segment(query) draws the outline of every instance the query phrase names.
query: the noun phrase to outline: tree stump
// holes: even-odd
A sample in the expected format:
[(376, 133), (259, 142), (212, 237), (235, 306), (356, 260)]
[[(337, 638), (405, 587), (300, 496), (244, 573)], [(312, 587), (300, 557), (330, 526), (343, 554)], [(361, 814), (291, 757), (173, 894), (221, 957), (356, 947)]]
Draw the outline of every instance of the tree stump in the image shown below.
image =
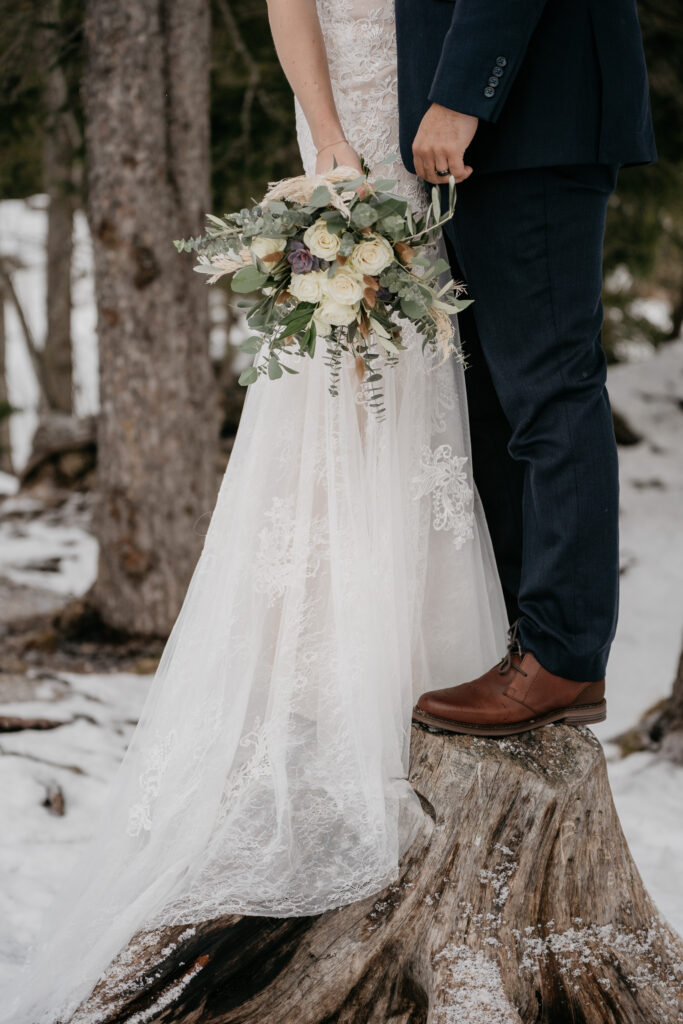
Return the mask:
[(681, 993), (683, 943), (662, 920), (646, 892), (631, 857), (613, 805), (601, 746), (588, 729), (557, 725), (501, 741), (446, 735), (412, 727), (411, 780), (426, 810), (424, 828), (402, 861), (398, 880), (378, 896), (316, 917), (287, 919), (233, 917), (138, 934), (73, 1020), (172, 1022), (215, 1024), (537, 1024), (670, 1024), (683, 1018)]

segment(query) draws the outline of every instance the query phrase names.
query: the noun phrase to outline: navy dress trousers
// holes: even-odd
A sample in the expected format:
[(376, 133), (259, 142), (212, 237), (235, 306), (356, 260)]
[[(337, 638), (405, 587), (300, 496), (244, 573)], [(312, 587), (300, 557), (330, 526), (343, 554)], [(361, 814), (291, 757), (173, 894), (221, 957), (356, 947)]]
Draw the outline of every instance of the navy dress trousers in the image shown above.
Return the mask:
[(602, 679), (616, 626), (618, 599), (618, 490), (617, 457), (601, 338), (602, 247), (607, 206), (620, 167), (656, 160), (642, 39), (633, 0), (396, 0), (401, 156), (413, 170), (412, 143), (424, 114), (433, 102), (481, 120), (465, 159), (475, 173), (459, 186), (455, 216), (445, 230), (454, 276), (466, 282), (474, 304), (458, 318), (468, 365), (466, 372), (474, 478), (483, 503), (511, 620), (519, 618), (520, 641), (550, 672), (579, 682)]

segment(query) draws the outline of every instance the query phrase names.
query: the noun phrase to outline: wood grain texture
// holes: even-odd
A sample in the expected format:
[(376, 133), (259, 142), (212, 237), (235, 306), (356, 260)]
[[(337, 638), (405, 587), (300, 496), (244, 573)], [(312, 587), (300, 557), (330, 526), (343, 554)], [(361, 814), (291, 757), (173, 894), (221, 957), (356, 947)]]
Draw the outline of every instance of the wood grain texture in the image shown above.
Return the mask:
[(378, 896), (314, 918), (284, 920), (234, 917), (138, 935), (73, 1021), (96, 1019), (112, 1024), (143, 1021), (218, 1024), (537, 1024), (670, 1024), (683, 1018), (681, 993), (683, 944), (658, 915), (632, 861), (612, 801), (602, 749), (589, 730), (560, 725), (502, 741), (449, 736), (412, 727), (411, 780), (426, 810), (424, 828), (402, 862), (398, 880)]

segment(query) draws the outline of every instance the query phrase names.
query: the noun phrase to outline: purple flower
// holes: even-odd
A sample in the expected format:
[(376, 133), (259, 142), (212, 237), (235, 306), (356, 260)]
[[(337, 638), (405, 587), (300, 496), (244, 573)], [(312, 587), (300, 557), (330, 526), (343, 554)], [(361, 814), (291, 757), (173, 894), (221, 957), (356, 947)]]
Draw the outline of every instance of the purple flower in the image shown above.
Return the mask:
[(396, 294), (392, 292), (386, 287), (382, 286), (376, 291), (376, 296), (379, 300), (384, 302), (389, 303), (393, 302), (396, 298)]
[(291, 267), (293, 273), (304, 274), (319, 269), (319, 259), (313, 255), (303, 242), (291, 240), (287, 244), (287, 253), (286, 257)]

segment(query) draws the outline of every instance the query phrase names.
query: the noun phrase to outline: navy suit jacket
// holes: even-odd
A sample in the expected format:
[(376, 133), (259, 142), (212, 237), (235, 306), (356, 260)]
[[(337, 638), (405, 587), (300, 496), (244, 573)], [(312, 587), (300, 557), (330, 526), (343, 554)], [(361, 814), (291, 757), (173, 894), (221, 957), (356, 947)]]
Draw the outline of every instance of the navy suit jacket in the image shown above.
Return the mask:
[(656, 160), (645, 62), (635, 0), (395, 0), (398, 56), (398, 79), (401, 153), (406, 166), (413, 171), (412, 143), (423, 115), (432, 102), (481, 118), (479, 128), (465, 159), (479, 172), (570, 164), (639, 164)]

